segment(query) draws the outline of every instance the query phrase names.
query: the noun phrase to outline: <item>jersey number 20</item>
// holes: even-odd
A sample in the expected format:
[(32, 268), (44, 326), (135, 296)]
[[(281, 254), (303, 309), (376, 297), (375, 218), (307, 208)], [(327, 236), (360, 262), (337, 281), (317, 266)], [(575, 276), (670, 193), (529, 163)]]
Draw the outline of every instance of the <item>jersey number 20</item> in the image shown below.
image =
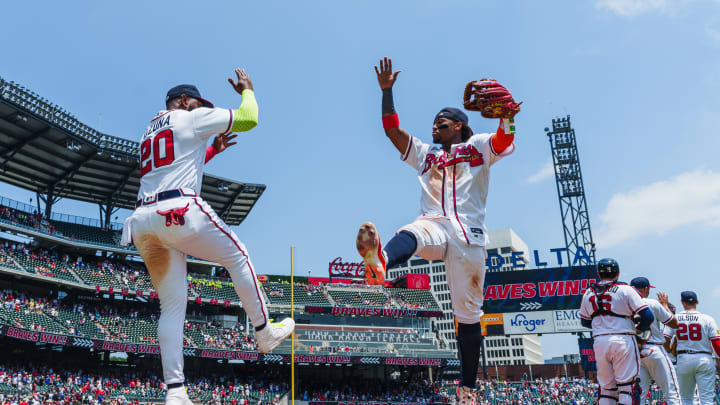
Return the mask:
[(701, 325), (696, 323), (689, 324), (679, 323), (677, 331), (677, 336), (678, 340), (685, 340), (698, 341), (702, 339), (702, 332)]
[(151, 171), (153, 167), (158, 168), (169, 164), (174, 161), (173, 132), (169, 129), (160, 132), (152, 138), (148, 138), (143, 141), (140, 147), (141, 156), (140, 163), (140, 178)]

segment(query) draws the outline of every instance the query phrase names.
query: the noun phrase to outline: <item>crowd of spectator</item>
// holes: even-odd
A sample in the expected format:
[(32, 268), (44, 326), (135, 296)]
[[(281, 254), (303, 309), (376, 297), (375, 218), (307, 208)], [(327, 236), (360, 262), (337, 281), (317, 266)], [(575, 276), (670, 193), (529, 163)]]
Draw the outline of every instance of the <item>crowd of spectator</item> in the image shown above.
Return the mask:
[(596, 403), (597, 385), (594, 381), (578, 378), (569, 379), (563, 378), (554, 378), (552, 379), (539, 379), (514, 383), (506, 381), (478, 381), (478, 394), (479, 404), (487, 405), (500, 403), (505, 404), (585, 404)]
[[(99, 371), (86, 371), (79, 369), (55, 369), (45, 366), (0, 364), (0, 404), (40, 404), (50, 400), (54, 403), (84, 403), (88, 404), (113, 403), (127, 404), (131, 403), (162, 402), (166, 388), (158, 373), (137, 370), (123, 371), (116, 368)], [(277, 403), (288, 390), (287, 379), (272, 371), (265, 372), (261, 371), (251, 377), (232, 377), (214, 375), (193, 378), (187, 376), (185, 383), (190, 398), (199, 403), (221, 403), (243, 405), (250, 403), (270, 404)]]
[(202, 337), (203, 341), (199, 342), (194, 342), (197, 346), (204, 347), (210, 347), (222, 349), (231, 349), (249, 351), (257, 351), (257, 345), (253, 336), (245, 333), (244, 326), (239, 324), (232, 327), (222, 327), (212, 322), (190, 322), (185, 320), (185, 333), (189, 335), (193, 332), (199, 333)]
[(433, 402), (450, 402), (450, 398), (442, 389), (441, 385), (427, 380), (395, 381), (355, 378), (336, 382), (318, 381), (311, 381), (301, 388), (299, 399), (306, 401), (322, 401), (401, 402), (426, 403)]
[[(55, 231), (46, 219), (44, 219), (43, 215), (36, 212), (36, 211), (32, 214), (27, 213), (4, 206), (0, 206), (0, 218), (13, 223), (36, 229), (45, 231), (51, 234), (50, 230)], [(42, 228), (47, 227), (47, 230)]]

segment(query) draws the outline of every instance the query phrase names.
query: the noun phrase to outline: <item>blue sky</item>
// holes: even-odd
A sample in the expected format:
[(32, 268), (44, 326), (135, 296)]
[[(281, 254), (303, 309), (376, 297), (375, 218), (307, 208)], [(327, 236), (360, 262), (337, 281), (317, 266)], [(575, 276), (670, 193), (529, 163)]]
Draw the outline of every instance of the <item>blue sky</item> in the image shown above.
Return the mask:
[[(161, 2), (13, 2), (4, 6), (1, 77), (20, 83), (73, 113), (79, 120), (112, 135), (138, 140), (148, 120), (162, 107), (166, 90), (179, 83), (192, 82), (216, 105), (236, 108), (240, 100), (225, 81), (237, 66), (245, 68), (253, 80), (260, 109), (260, 126), (238, 138), (240, 143), (208, 164), (207, 172), (243, 181), (269, 185), (248, 219), (237, 230), (260, 273), (288, 274), (290, 245), (296, 246), (297, 273), (326, 274), (328, 262), (338, 256), (355, 261), (354, 236), (361, 222), (373, 220), (385, 238), (418, 215), (419, 187), (412, 168), (401, 162), (380, 125), (380, 93), (372, 66), (383, 56), (392, 56), (395, 67), (403, 70), (395, 87), (395, 102), (402, 128), (428, 142), (433, 115), (443, 106), (459, 106), (465, 82), (490, 76), (502, 81), (524, 105), (517, 119), (516, 153), (493, 167), (487, 213), (489, 229), (512, 227), (531, 248), (544, 251), (564, 244), (554, 180), (546, 169), (551, 155), (543, 129), (555, 117), (571, 114), (577, 136), (592, 226), (600, 257), (616, 257), (625, 279), (644, 274), (679, 306), (680, 291), (696, 289), (702, 310), (720, 319), (720, 278), (717, 274), (717, 242), (720, 238), (720, 174), (717, 112), (720, 106), (720, 1), (619, 0), (528, 2), (443, 1)], [(572, 337), (543, 337), (544, 357), (563, 354)], [(56, 211), (79, 215), (97, 214), (97, 208), (62, 200)], [(493, 132), (497, 123), (471, 113), (470, 124), (476, 132)], [(35, 195), (1, 185), (0, 193), (24, 201)]]

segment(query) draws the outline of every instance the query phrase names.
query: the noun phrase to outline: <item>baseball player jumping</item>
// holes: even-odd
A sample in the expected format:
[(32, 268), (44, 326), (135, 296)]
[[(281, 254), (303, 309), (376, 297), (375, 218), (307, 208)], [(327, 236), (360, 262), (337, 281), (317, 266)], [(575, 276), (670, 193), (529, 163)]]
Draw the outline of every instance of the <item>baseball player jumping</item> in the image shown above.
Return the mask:
[(399, 127), (399, 120), (393, 104), (392, 88), (400, 71), (393, 72), (391, 59), (385, 58), (375, 68), (382, 93), (382, 120), (386, 135), (401, 154), (401, 158), (416, 170), (421, 186), (421, 215), (412, 223), (403, 227), (385, 246), (381, 245), (377, 229), (372, 223), (363, 223), (355, 240), (358, 251), (365, 261), (367, 281), (371, 284), (384, 284), (386, 269), (405, 262), (415, 254), (427, 260), (444, 260), (453, 309), (457, 324), (457, 339), (462, 375), (457, 391), (458, 403), (463, 405), (476, 403), (475, 391), (481, 341), (480, 321), (483, 314), (482, 307), (486, 254), (487, 232), (484, 221), (490, 166), (514, 151), (513, 134), (510, 129), (510, 119), (503, 119), (496, 134), (473, 134), (466, 113), (456, 108), (443, 108), (435, 117), (432, 128), (433, 145), (426, 144)]
[[(592, 329), (597, 370), (597, 377), (600, 388), (598, 404), (603, 405), (619, 404), (630, 405), (639, 401), (640, 394), (637, 379), (639, 369), (640, 357), (636, 340), (636, 331), (648, 331), (654, 319), (652, 312), (639, 292), (627, 284), (618, 282), (619, 266), (614, 259), (603, 259), (598, 262), (597, 269), (599, 282), (586, 290), (581, 303), (580, 314), (582, 325)], [(635, 325), (632, 318), (639, 315), (639, 322)]]
[(677, 314), (677, 330), (665, 328), (665, 340), (670, 341), (673, 336), (677, 336), (677, 373), (681, 400), (683, 405), (690, 405), (694, 404), (693, 398), (697, 387), (701, 405), (709, 405), (714, 404), (715, 373), (715, 363), (712, 357), (713, 350), (720, 356), (720, 332), (714, 319), (697, 311), (698, 298), (694, 291), (683, 291), (681, 295), (681, 300), (684, 310)]
[[(129, 244), (132, 240), (145, 263), (160, 300), (161, 314), (158, 325), (158, 333), (164, 377), (168, 390), (166, 397), (166, 404), (191, 404), (184, 387), (183, 360), (183, 326), (187, 305), (186, 254), (219, 263), (227, 269), (243, 306), (255, 329), (258, 344), (261, 352), (270, 352), (294, 331), (294, 321), (288, 318), (279, 323), (271, 323), (247, 250), (234, 233), (199, 195), (204, 163), (219, 152), (217, 145), (229, 146), (229, 132), (248, 131), (257, 125), (258, 110), (250, 77), (242, 70), (236, 69), (237, 81), (228, 79), (235, 91), (242, 95), (242, 105), (236, 110), (214, 108), (213, 104), (201, 97), (196, 87), (191, 85), (180, 85), (169, 90), (166, 97), (166, 109), (152, 119), (142, 137), (140, 147), (140, 187), (136, 209), (124, 224), (122, 243)], [(225, 141), (206, 149), (209, 137), (219, 133)]]
[(677, 318), (673, 316), (669, 308), (668, 295), (662, 292), (657, 292), (658, 300), (649, 298), (650, 288), (654, 288), (646, 277), (635, 277), (629, 284), (639, 291), (653, 314), (654, 320), (650, 326), (651, 335), (645, 344), (645, 348), (641, 353), (641, 365), (639, 373), (642, 403), (645, 403), (651, 380), (655, 381), (661, 388), (667, 405), (680, 405), (677, 376), (671, 360), (664, 348), (665, 339), (663, 335), (663, 324), (672, 328), (677, 328)]

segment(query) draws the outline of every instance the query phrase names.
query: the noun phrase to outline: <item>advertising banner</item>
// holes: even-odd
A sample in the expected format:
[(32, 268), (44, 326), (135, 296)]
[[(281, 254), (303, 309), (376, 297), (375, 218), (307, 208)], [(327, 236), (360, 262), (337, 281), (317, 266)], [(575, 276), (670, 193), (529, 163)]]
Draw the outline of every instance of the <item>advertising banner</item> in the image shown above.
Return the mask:
[(587, 332), (590, 330), (581, 325), (579, 313), (579, 309), (569, 309), (567, 310), (553, 311), (553, 319), (555, 332)]
[(586, 289), (596, 281), (596, 270), (594, 266), (574, 266), (543, 269), (511, 271), (503, 272), (487, 272), (485, 278), (485, 288), (483, 308), (485, 313), (498, 313), (579, 309), (582, 297)]
[(304, 312), (309, 313), (331, 314), (338, 316), (361, 316), (384, 317), (406, 318), (427, 317), (442, 317), (442, 311), (438, 310), (425, 310), (394, 308), (381, 308), (359, 307), (343, 307), (337, 306), (333, 307), (327, 306), (304, 306)]
[[(33, 342), (63, 346), (76, 347), (106, 351), (160, 355), (159, 345), (153, 345), (134, 343), (114, 342), (74, 336), (60, 335), (22, 329), (5, 325), (0, 325), (0, 336), (6, 336), (11, 338)], [(349, 353), (345, 354), (295, 354), (295, 361), (301, 363), (338, 364), (396, 365), (410, 366), (459, 367), (459, 360), (455, 358), (398, 357), (394, 354), (379, 353), (375, 356), (369, 356), (365, 353)], [(241, 360), (253, 362), (258, 361), (273, 363), (289, 363), (291, 358), (290, 354), (261, 353), (253, 351), (243, 351), (216, 349), (183, 347), (183, 355), (187, 357), (198, 357), (216, 359)]]
[(552, 312), (548, 311), (540, 311), (538, 312), (510, 313), (503, 314), (504, 324), (504, 334), (527, 334), (552, 333), (555, 331)]
[(484, 314), (481, 319), (481, 330), (483, 336), (491, 336), (504, 335), (503, 320), (503, 314)]
[(593, 338), (579, 338), (578, 342), (581, 358), (581, 363), (583, 371), (596, 371), (596, 366), (595, 355), (593, 345)]

